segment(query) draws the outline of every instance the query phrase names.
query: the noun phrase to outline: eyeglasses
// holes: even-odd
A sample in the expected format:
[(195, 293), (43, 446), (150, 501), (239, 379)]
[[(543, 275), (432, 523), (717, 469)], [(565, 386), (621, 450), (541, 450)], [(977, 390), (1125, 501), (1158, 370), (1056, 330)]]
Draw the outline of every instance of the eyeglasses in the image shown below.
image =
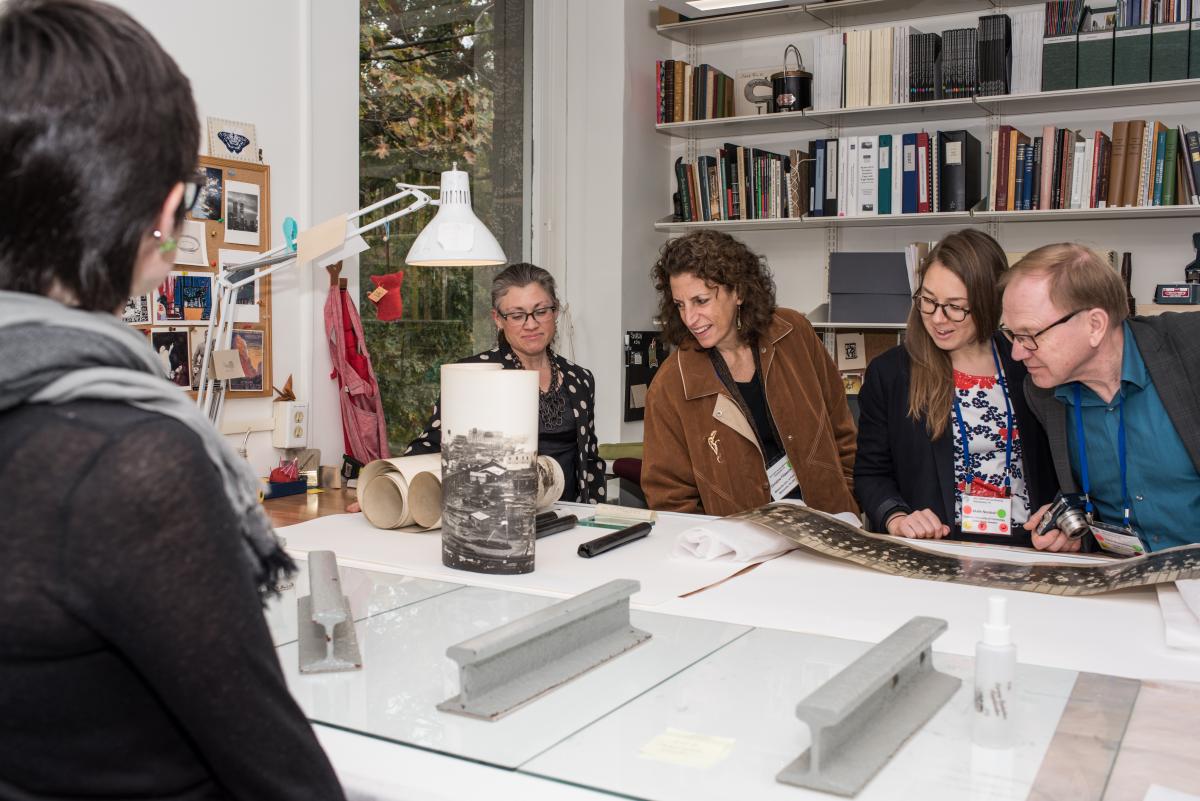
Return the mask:
[(951, 303), (939, 303), (932, 299), (919, 293), (912, 295), (914, 304), (922, 314), (933, 315), (939, 307), (945, 316), (953, 322), (962, 322), (970, 313), (970, 309)]
[(532, 317), (536, 322), (540, 323), (545, 321), (557, 312), (557, 307), (552, 305), (537, 308), (530, 312), (520, 311), (514, 311), (506, 313), (496, 312), (507, 324), (520, 326), (524, 324), (528, 318)]
[(1034, 351), (1038, 349), (1036, 338), (1041, 336), (1051, 329), (1068, 321), (1085, 309), (1078, 309), (1051, 323), (1036, 333), (1030, 334), (1016, 334), (1004, 324), (999, 327), (1000, 332), (1011, 342), (1019, 344), (1027, 350)]

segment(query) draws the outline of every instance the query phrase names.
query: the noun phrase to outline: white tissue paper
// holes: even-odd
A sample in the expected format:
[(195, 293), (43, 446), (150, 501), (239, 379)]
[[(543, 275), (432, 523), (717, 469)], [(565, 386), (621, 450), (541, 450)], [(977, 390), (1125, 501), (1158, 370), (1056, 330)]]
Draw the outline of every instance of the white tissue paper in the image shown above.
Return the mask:
[[(729, 518), (719, 518), (684, 530), (677, 537), (674, 550), (674, 556), (689, 556), (705, 560), (723, 559), (732, 562), (751, 562), (767, 560), (798, 547), (795, 542), (767, 528), (751, 522)], [(839, 513), (832, 516), (860, 528), (862, 523), (857, 516), (850, 513)], [(787, 501), (802, 506), (801, 502)]]
[(1171, 648), (1195, 651), (1200, 649), (1200, 580), (1184, 580), (1169, 584), (1157, 584), (1156, 588), (1164, 623), (1164, 639), (1167, 646)]

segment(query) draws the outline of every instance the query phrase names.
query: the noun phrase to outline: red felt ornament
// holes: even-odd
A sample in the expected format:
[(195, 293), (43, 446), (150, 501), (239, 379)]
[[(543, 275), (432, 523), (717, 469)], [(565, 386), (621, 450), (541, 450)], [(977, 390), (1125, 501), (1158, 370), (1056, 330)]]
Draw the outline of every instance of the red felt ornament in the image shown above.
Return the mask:
[(394, 273), (385, 275), (371, 275), (370, 278), (377, 288), (367, 296), (376, 304), (376, 316), (379, 321), (392, 321), (401, 319), (403, 310), (401, 288), (404, 276), (403, 270)]

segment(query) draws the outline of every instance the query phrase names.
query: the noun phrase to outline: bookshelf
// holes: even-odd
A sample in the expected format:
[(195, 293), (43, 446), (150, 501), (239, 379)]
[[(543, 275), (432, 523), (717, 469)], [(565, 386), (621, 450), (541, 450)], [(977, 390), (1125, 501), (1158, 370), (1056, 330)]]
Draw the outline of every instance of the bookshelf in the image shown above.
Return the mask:
[[(1181, 280), (1183, 264), (1191, 259), (1190, 236), (1200, 218), (1200, 205), (1002, 211), (976, 211), (848, 217), (679, 222), (668, 216), (653, 220), (653, 231), (675, 236), (701, 227), (754, 236), (746, 240), (773, 265), (781, 296), (794, 298), (793, 307), (814, 309), (813, 325), (831, 335), (836, 330), (868, 330), (874, 327), (861, 323), (830, 324), (816, 314), (828, 296), (813, 278), (826, 274), (829, 253), (841, 250), (896, 250), (905, 240), (934, 239), (959, 226), (978, 226), (1013, 250), (1025, 252), (1054, 239), (1079, 239), (1101, 250), (1117, 248), (1135, 252), (1135, 296), (1148, 297), (1155, 282)], [(1014, 118), (1070, 124), (1063, 116), (1072, 113), (1105, 131), (1120, 119), (1161, 119), (1170, 124), (1183, 123), (1193, 130), (1200, 126), (1200, 83), (1199, 79), (937, 100), (880, 106), (744, 116), (654, 125), (657, 152), (691, 161), (726, 142), (784, 152), (811, 139), (875, 133), (870, 129), (891, 130), (974, 128), (983, 148), (983, 192), (987, 195), (988, 132), (1005, 123), (1029, 127)], [(670, 40), (673, 56), (695, 64), (710, 60), (728, 70), (771, 63), (783, 41), (868, 26), (916, 21), (923, 31), (936, 31), (963, 24), (962, 18), (1043, 5), (1025, 0), (837, 0), (656, 25), (658, 41)], [(672, 175), (666, 205), (676, 185)]]
[[(819, 131), (835, 127), (863, 127), (884, 124), (903, 124), (987, 117), (991, 115), (1018, 115), (1075, 111), (1125, 109), (1130, 107), (1197, 102), (1200, 98), (1200, 78), (1177, 81), (1054, 91), (1024, 94), (948, 99), (870, 107), (800, 112), (789, 112), (661, 124), (654, 126), (658, 132), (674, 137), (701, 139), (724, 139), (756, 135)], [(1121, 111), (1124, 116), (1137, 117), (1131, 111)]]
[(1177, 205), (1154, 207), (1125, 207), (1090, 209), (1056, 209), (1048, 210), (949, 212), (912, 214), (899, 214), (859, 217), (813, 217), (747, 220), (679, 222), (669, 217), (656, 221), (654, 228), (659, 231), (680, 233), (700, 228), (710, 228), (727, 231), (768, 231), (772, 230), (899, 226), (947, 226), (998, 223), (1090, 221), (1188, 218), (1193, 219), (1200, 217), (1200, 205)]
[(707, 45), (789, 34), (822, 31), (835, 26), (859, 26), (922, 17), (975, 12), (986, 13), (1005, 5), (997, 0), (866, 0), (839, 0), (835, 2), (816, 2), (779, 8), (658, 25), (657, 32), (662, 36), (686, 45)]
[(855, 330), (874, 331), (899, 331), (906, 328), (906, 322), (892, 323), (850, 322), (839, 322), (829, 321), (829, 303), (823, 303), (805, 315), (810, 324), (819, 331)]

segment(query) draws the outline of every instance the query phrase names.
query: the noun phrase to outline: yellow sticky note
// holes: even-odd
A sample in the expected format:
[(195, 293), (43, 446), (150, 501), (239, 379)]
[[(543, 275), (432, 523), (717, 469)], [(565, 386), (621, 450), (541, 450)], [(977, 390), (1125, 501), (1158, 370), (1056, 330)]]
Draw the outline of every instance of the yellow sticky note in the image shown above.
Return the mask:
[(668, 728), (665, 732), (655, 737), (645, 744), (639, 753), (640, 757), (687, 767), (706, 769), (729, 757), (736, 739), (716, 736), (698, 734), (672, 728)]
[(297, 238), (297, 262), (301, 264), (314, 260), (339, 247), (345, 242), (346, 230), (346, 216), (341, 214), (306, 230), (300, 233)]

